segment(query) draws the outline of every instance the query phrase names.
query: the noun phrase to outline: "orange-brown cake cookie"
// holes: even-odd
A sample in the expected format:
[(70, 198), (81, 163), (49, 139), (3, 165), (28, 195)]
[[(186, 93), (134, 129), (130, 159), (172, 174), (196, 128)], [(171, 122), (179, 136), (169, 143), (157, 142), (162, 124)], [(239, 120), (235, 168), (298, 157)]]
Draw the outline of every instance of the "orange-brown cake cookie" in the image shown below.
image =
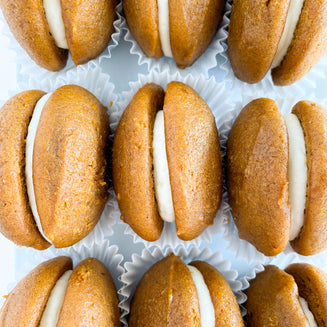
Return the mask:
[(291, 244), (294, 249), (301, 254), (305, 255), (309, 255), (324, 251), (327, 247), (327, 221), (326, 217), (327, 205), (326, 201), (327, 197), (327, 167), (325, 163), (327, 162), (327, 155), (325, 150), (327, 147), (327, 137), (326, 133), (327, 123), (327, 114), (325, 109), (318, 104), (308, 101), (300, 101), (294, 106), (292, 111), (298, 118), (303, 129), (306, 147), (307, 155), (308, 177), (307, 194), (304, 225), (299, 235)]
[(289, 240), (290, 218), (290, 209), (288, 201), (288, 147), (287, 132), (284, 120), (274, 101), (263, 98), (250, 102), (241, 112), (235, 122), (230, 133), (227, 146), (227, 174), (229, 201), (234, 219), (239, 231), (239, 236), (249, 241), (260, 251), (267, 255), (276, 255), (284, 249)]
[(107, 151), (109, 132), (109, 121), (106, 109), (90, 92), (76, 85), (69, 85), (58, 88), (54, 93), (45, 96), (43, 91), (26, 91), (15, 96), (5, 104), (0, 113), (0, 135), (3, 145), (0, 150), (0, 159), (2, 163), (0, 171), (0, 188), (2, 192), (0, 216), (0, 230), (7, 237), (19, 245), (30, 246), (40, 249), (46, 249), (51, 243), (58, 247), (70, 246), (83, 238), (93, 229), (100, 217), (107, 198)]
[(167, 85), (163, 109), (165, 121), (166, 146), (171, 188), (178, 236), (184, 240), (190, 240), (201, 234), (205, 228), (213, 223), (213, 219), (220, 206), (222, 195), (222, 167), (218, 133), (214, 118), (210, 109), (200, 95), (191, 88), (180, 82), (172, 82)]
[[(115, 286), (112, 279), (111, 275), (102, 262), (93, 258), (87, 258), (78, 265), (74, 270), (69, 280), (63, 304), (58, 320), (57, 327), (72, 326), (78, 321), (83, 322), (83, 326), (105, 326), (112, 327), (120, 325), (120, 314), (118, 306), (118, 300)], [(87, 301), (81, 294), (87, 295)], [(94, 304), (90, 308), (90, 303)]]
[(247, 300), (246, 304), (247, 314), (247, 325), (250, 326), (299, 326), (313, 326), (314, 322), (318, 327), (327, 325), (327, 274), (320, 269), (312, 265), (304, 263), (298, 263), (288, 266), (284, 271), (275, 266), (267, 266), (264, 271), (258, 274), (255, 279), (250, 282), (250, 287), (246, 290)]
[(298, 288), (292, 276), (286, 273), (275, 266), (265, 266), (265, 271), (258, 274), (255, 279), (250, 282), (250, 287), (246, 290), (247, 300), (246, 304), (247, 314), (247, 326), (264, 326), (268, 325), (275, 326), (292, 326), (296, 327), (304, 326), (309, 327), (309, 324), (299, 302), (299, 297)]
[(163, 227), (163, 221), (160, 219), (155, 199), (152, 171), (153, 167), (152, 150), (153, 128), (156, 112), (162, 108), (163, 104), (164, 91), (160, 86), (153, 84), (147, 84), (134, 95), (133, 99), (125, 110), (115, 133), (112, 152), (112, 174), (114, 187), (121, 212), (121, 219), (130, 224), (134, 231), (143, 238), (152, 241), (156, 240), (160, 237)]
[(0, 141), (1, 145), (0, 158), (0, 191), (1, 195), (0, 200), (0, 230), (2, 234), (13, 241), (18, 245), (34, 247), (39, 250), (46, 249), (50, 245), (41, 235), (36, 225), (28, 202), (25, 178), (25, 144), (28, 131), (28, 125), (37, 102), (44, 94), (44, 92), (36, 90), (21, 92), (6, 102), (0, 111)]
[(290, 0), (284, 1), (280, 0), (266, 1), (261, 0), (249, 1), (237, 0), (233, 2), (229, 29), (228, 50), (231, 63), (236, 77), (248, 83), (256, 83), (265, 77), (266, 73), (271, 69), (272, 78), (274, 83), (279, 86), (290, 85), (303, 77), (323, 57), (327, 50), (327, 0), (321, 0), (317, 1), (311, 0), (300, 1)]
[[(137, 234), (148, 241), (154, 241), (160, 237), (163, 225), (161, 218), (168, 221), (172, 221), (176, 220), (177, 234), (182, 240), (190, 240), (200, 235), (207, 226), (212, 224), (222, 198), (222, 176), (221, 159), (219, 139), (215, 121), (210, 109), (201, 97), (191, 87), (179, 82), (172, 82), (168, 84), (165, 98), (162, 88), (154, 84), (147, 84), (138, 91), (124, 113), (116, 131), (113, 146), (112, 171), (114, 187), (121, 212), (121, 218), (130, 225)], [(165, 181), (170, 189), (164, 194), (157, 190), (159, 183), (156, 179), (159, 172), (163, 167), (157, 167), (158, 163), (154, 159), (154, 155), (157, 145), (154, 134), (154, 126), (159, 114), (159, 109), (163, 114), (164, 124), (161, 137), (166, 145), (158, 151), (166, 152), (167, 174)], [(170, 208), (174, 216), (172, 220), (168, 220), (162, 214), (161, 199), (169, 193), (172, 200)]]
[[(131, 310), (129, 322), (129, 326), (135, 327), (140, 326), (200, 326), (203, 322), (201, 315), (201, 307), (203, 303), (198, 294), (199, 281), (194, 276), (194, 270), (192, 270), (177, 256), (170, 254), (170, 255), (152, 266), (145, 274), (137, 286), (131, 305)], [(243, 326), (243, 322), (238, 304), (230, 287), (219, 272), (213, 267), (205, 263), (199, 262), (194, 262), (192, 268), (197, 267), (196, 272), (203, 276), (203, 286), (206, 290), (210, 303), (205, 306), (212, 306), (212, 319), (213, 326)], [(230, 307), (226, 307), (227, 303)]]
[(52, 28), (49, 22), (56, 14), (61, 18), (56, 20), (55, 29), (60, 29), (60, 25), (58, 21), (63, 21), (64, 37), (68, 45), (64, 45), (71, 51), (73, 61), (77, 65), (82, 64), (96, 57), (103, 51), (110, 41), (110, 37), (114, 29), (113, 23), (116, 16), (115, 9), (117, 2), (116, 0), (100, 0), (92, 1), (88, 0), (76, 1), (78, 0), (60, 1), (59, 11), (55, 12), (53, 3), (50, 10), (47, 11), (45, 6), (50, 5), (42, 1), (34, 0), (5, 0), (0, 3), (1, 9), (8, 24), (14, 36), (32, 59), (40, 66), (51, 71), (58, 71), (63, 68), (66, 64), (68, 52), (61, 44), (57, 45), (58, 44), (56, 32)]
[[(325, 149), (327, 145), (327, 111), (319, 105), (309, 101), (300, 101), (293, 108), (292, 113), (282, 117), (274, 101), (267, 99), (257, 99), (248, 104), (242, 111), (232, 127), (227, 146), (227, 169), (228, 189), (232, 213), (239, 232), (240, 237), (247, 240), (266, 255), (275, 255), (282, 252), (289, 240), (295, 251), (303, 255), (311, 255), (324, 251), (327, 247), (326, 203), (327, 195), (327, 178)], [(294, 171), (294, 162), (303, 160), (303, 166), (299, 171)], [(289, 125), (290, 116), (298, 125), (298, 134), (294, 134), (294, 125)], [(303, 194), (303, 200), (293, 199)], [(301, 189), (301, 193), (297, 193), (296, 188)], [(302, 138), (303, 149), (300, 147)]]
[(116, 290), (109, 272), (101, 262), (93, 258), (88, 258), (83, 261), (72, 271), (72, 263), (70, 258), (66, 257), (58, 257), (47, 261), (39, 265), (22, 280), (18, 284), (8, 296), (5, 303), (0, 312), (0, 323), (2, 327), (21, 326), (49, 326), (49, 324), (56, 326), (107, 326), (116, 327), (120, 326), (118, 302)]
[[(126, 19), (131, 32), (146, 55), (150, 57), (159, 58), (164, 55), (173, 57), (179, 68), (184, 68), (190, 66), (205, 51), (212, 40), (216, 32), (222, 16), (222, 12), (224, 5), (224, 1), (220, 0), (208, 0), (200, 2), (196, 2), (185, 0), (168, 1), (165, 8), (161, 0), (153, 0), (149, 1), (139, 0), (124, 0), (123, 3)], [(162, 33), (164, 26), (168, 27)], [(167, 53), (166, 46), (170, 49)]]

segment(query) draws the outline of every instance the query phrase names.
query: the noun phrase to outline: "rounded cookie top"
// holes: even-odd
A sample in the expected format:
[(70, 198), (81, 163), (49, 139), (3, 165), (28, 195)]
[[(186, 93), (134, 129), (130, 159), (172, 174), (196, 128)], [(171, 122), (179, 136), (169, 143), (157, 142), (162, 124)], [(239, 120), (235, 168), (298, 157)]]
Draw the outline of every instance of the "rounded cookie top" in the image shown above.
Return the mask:
[(172, 254), (153, 265), (145, 274), (139, 283), (135, 292), (132, 302), (129, 323), (130, 327), (141, 326), (182, 326), (191, 327), (196, 326), (200, 327), (200, 318), (199, 305), (195, 286), (189, 270), (183, 261), (175, 255)]
[(107, 192), (106, 171), (107, 160), (106, 156), (109, 134), (109, 119), (105, 107), (89, 92), (84, 88), (74, 85), (67, 85), (57, 89), (50, 97), (46, 103), (42, 112), (36, 133), (33, 156), (33, 177), (34, 189), (37, 207), (44, 233), (53, 243), (57, 247), (63, 247), (70, 246), (86, 236), (94, 227), (99, 220), (108, 196)]
[(31, 246), (40, 250), (46, 249), (50, 245), (41, 235), (36, 225), (29, 203), (25, 180), (25, 159), (26, 139), (28, 131), (28, 126), (37, 102), (45, 93), (39, 90), (33, 90), (20, 93), (8, 100), (1, 109), (0, 114), (0, 140), (1, 144), (0, 155), (0, 190), (1, 194), (0, 201), (0, 232), (18, 245), (27, 246)]
[(307, 157), (308, 176), (306, 204), (304, 219), (304, 224), (299, 235), (291, 244), (295, 251), (303, 255), (310, 255), (321, 252), (327, 248), (327, 227), (326, 214), (327, 206), (326, 202), (327, 196), (327, 166), (323, 163), (327, 162), (327, 156), (326, 152), (327, 144), (327, 110), (314, 102), (306, 101), (300, 101), (294, 106), (292, 111), (298, 118), (303, 129), (305, 141)]
[(151, 83), (144, 86), (137, 92), (123, 114), (115, 133), (112, 152), (112, 168), (113, 184), (119, 205), (122, 220), (128, 223), (137, 234), (148, 241), (155, 241), (160, 237), (163, 227), (163, 222), (159, 216), (154, 190), (154, 185), (152, 168), (153, 164), (152, 150), (153, 130), (155, 118), (157, 111), (162, 109), (163, 104), (164, 92), (162, 88), (155, 84)]
[(290, 208), (288, 200), (288, 142), (285, 122), (274, 101), (269, 99), (261, 98), (253, 101), (243, 108), (232, 127), (227, 144), (227, 177), (229, 201), (234, 219), (238, 228), (239, 236), (253, 244), (258, 250), (266, 255), (275, 255), (282, 252), (289, 240), (290, 222)]

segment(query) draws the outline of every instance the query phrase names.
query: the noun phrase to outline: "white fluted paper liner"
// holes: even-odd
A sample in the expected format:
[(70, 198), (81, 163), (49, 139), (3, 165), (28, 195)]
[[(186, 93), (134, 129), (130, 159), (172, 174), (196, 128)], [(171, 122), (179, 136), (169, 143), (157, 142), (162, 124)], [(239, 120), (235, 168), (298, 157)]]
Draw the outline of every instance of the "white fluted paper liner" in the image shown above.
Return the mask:
[(229, 20), (232, 4), (232, 0), (228, 0), (225, 7), (227, 8), (224, 19), (228, 22), (224, 27), (224, 33), (227, 35), (223, 43), (224, 51), (219, 54), (223, 60), (219, 67), (225, 72), (225, 79), (228, 85), (227, 87), (232, 89), (234, 91), (248, 92), (250, 91), (254, 92), (258, 90), (274, 91), (285, 95), (290, 94), (304, 94), (308, 90), (312, 90), (317, 87), (319, 80), (326, 79), (327, 65), (327, 54), (322, 58), (319, 63), (314, 66), (310, 72), (298, 81), (291, 85), (282, 87), (274, 85), (269, 71), (263, 80), (255, 84), (248, 84), (238, 79), (234, 74), (228, 55), (227, 43)]
[[(112, 110), (116, 111), (115, 106), (117, 100), (117, 96), (114, 91), (114, 86), (110, 81), (109, 75), (102, 73), (100, 67), (96, 67), (91, 70), (88, 70), (84, 67), (78, 66), (76, 70), (70, 70), (65, 73), (55, 78), (51, 78), (41, 81), (35, 76), (25, 82), (19, 84), (18, 90), (12, 92), (11, 96), (25, 90), (36, 89), (40, 89), (46, 92), (51, 92), (64, 85), (71, 84), (75, 84), (85, 88), (98, 98), (101, 103), (108, 108), (109, 112)], [(113, 231), (112, 228), (116, 222), (109, 214), (115, 204), (113, 196), (109, 194), (109, 197), (99, 221), (93, 230), (83, 239), (72, 246), (77, 250), (85, 244), (90, 245), (96, 240), (100, 241), (104, 239), (104, 236), (112, 235)]]
[[(305, 96), (299, 94), (286, 97), (282, 95), (271, 92), (265, 92), (264, 90), (260, 90), (254, 93), (243, 94), (242, 100), (235, 105), (235, 110), (229, 114), (232, 116), (228, 123), (226, 121), (226, 129), (229, 129), (228, 134), (231, 129), (233, 124), (239, 113), (250, 101), (262, 97), (271, 98), (276, 102), (283, 116), (287, 113), (291, 112), (293, 106), (300, 100), (310, 100), (320, 104), (327, 109), (327, 99), (319, 99), (313, 94)], [(264, 264), (267, 264), (272, 261), (273, 257), (267, 257), (256, 249), (253, 245), (246, 241), (239, 238), (238, 231), (233, 219), (230, 210), (229, 212), (229, 218), (226, 223), (223, 237), (229, 244), (227, 248), (236, 254), (236, 259), (244, 258), (249, 263), (254, 261), (258, 261)], [(289, 243), (283, 251), (284, 254), (293, 253), (294, 252)], [(327, 250), (319, 255), (323, 256), (327, 254)]]
[[(126, 299), (123, 302), (124, 312), (129, 313), (130, 304), (137, 285), (147, 270), (154, 264), (170, 254), (171, 253), (181, 257), (183, 261), (187, 264), (192, 261), (197, 260), (205, 261), (213, 266), (221, 272), (231, 287), (240, 305), (245, 302), (246, 298), (244, 293), (242, 291), (242, 283), (237, 280), (238, 274), (236, 270), (231, 269), (231, 264), (230, 260), (224, 259), (220, 252), (212, 252), (208, 247), (201, 250), (193, 246), (186, 250), (183, 246), (174, 249), (168, 247), (164, 250), (156, 248), (151, 251), (149, 249), (145, 249), (142, 251), (142, 255), (134, 254), (131, 262), (126, 262), (124, 265), (126, 272), (121, 276), (121, 280), (124, 285), (119, 292)], [(244, 310), (241, 305), (242, 314), (244, 314)], [(127, 316), (124, 316), (124, 320), (126, 321)]]
[[(83, 260), (89, 257), (95, 258), (101, 261), (106, 267), (109, 270), (115, 284), (117, 291), (121, 289), (123, 285), (120, 279), (121, 276), (125, 271), (122, 264), (124, 258), (119, 252), (119, 247), (115, 245), (110, 246), (109, 241), (105, 240), (103, 243), (83, 244), (78, 250), (72, 247), (64, 249), (56, 249), (52, 247), (42, 252), (29, 248), (24, 248), (24, 256), (29, 259), (24, 261), (24, 266), (20, 265), (21, 269), (17, 271), (16, 278), (16, 282), (8, 286), (8, 291), (9, 293), (24, 276), (42, 262), (46, 261), (55, 257), (62, 256), (67, 256), (72, 258), (74, 268)], [(124, 316), (126, 315), (123, 303), (125, 301), (122, 295), (118, 295), (119, 299), (119, 306), (122, 310)]]
[[(196, 79), (190, 75), (183, 77), (177, 72), (171, 75), (166, 71), (159, 73), (155, 71), (151, 71), (149, 75), (139, 75), (139, 81), (130, 83), (130, 91), (123, 93), (123, 100), (119, 102), (114, 113), (113, 111), (110, 117), (111, 125), (111, 131), (114, 132), (124, 110), (127, 106), (136, 92), (146, 83), (153, 82), (160, 85), (165, 89), (167, 84), (172, 81), (181, 81), (195, 89), (207, 103), (211, 109), (215, 117), (219, 132), (223, 152), (226, 143), (225, 126), (225, 120), (228, 115), (229, 111), (233, 109), (233, 104), (229, 98), (229, 94), (224, 88), (224, 83), (217, 84), (213, 78), (206, 80), (203, 75)], [(224, 221), (227, 219), (227, 211), (226, 196), (224, 196), (221, 207), (217, 213), (213, 225), (208, 227), (199, 237), (191, 241), (182, 241), (176, 236), (175, 223), (166, 223), (160, 239), (154, 242), (147, 242), (140, 237), (126, 224), (119, 219), (120, 215), (119, 209), (111, 211), (110, 216), (114, 219), (118, 219), (120, 224), (125, 224), (125, 234), (131, 234), (135, 243), (141, 242), (147, 247), (154, 246), (158, 246), (162, 248), (166, 245), (173, 247), (182, 244), (186, 247), (192, 244), (198, 245), (203, 241), (211, 242), (212, 236), (220, 232)]]
[[(37, 76), (38, 79), (43, 80), (48, 78), (52, 78), (65, 73), (71, 69), (76, 69), (76, 67), (71, 58), (71, 55), (69, 54), (66, 66), (62, 70), (58, 72), (52, 72), (45, 69), (37, 65), (29, 56), (25, 51), (19, 44), (11, 32), (5, 20), (1, 11), (0, 12), (0, 18), (4, 23), (4, 27), (2, 32), (4, 36), (8, 38), (9, 42), (9, 49), (15, 52), (16, 55), (15, 60), (17, 64), (17, 70), (20, 75), (28, 75)], [(118, 44), (120, 38), (120, 34), (123, 18), (121, 14), (122, 10), (122, 6), (120, 2), (116, 7), (117, 18), (114, 22), (114, 31), (111, 36), (111, 39), (109, 44), (101, 54), (96, 58), (80, 66), (86, 70), (91, 69), (100, 65), (100, 60), (111, 57), (111, 52)]]
[(159, 59), (151, 58), (147, 57), (142, 50), (134, 38), (129, 29), (126, 20), (123, 23), (121, 27), (125, 32), (124, 40), (131, 44), (130, 47), (130, 53), (138, 56), (139, 57), (138, 61), (139, 65), (146, 64), (150, 72), (152, 69), (156, 69), (159, 71), (169, 70), (173, 74), (178, 71), (184, 76), (188, 74), (192, 74), (193, 76), (197, 76), (201, 74), (208, 78), (208, 71), (217, 65), (216, 56), (224, 50), (222, 44), (222, 42), (227, 38), (226, 30), (225, 26), (229, 24), (224, 14), (220, 23), (216, 34), (206, 50), (193, 64), (193, 65), (184, 69), (179, 69), (173, 59), (165, 56)]

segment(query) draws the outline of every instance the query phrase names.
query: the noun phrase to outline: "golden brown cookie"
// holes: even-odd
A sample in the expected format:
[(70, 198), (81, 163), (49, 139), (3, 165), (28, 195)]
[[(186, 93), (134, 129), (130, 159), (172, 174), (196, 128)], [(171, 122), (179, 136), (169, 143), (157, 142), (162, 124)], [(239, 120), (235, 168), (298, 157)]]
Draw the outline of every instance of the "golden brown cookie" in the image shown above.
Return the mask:
[(160, 58), (163, 54), (161, 47), (159, 32), (158, 9), (157, 4), (157, 0), (124, 0), (123, 5), (125, 16), (128, 23), (129, 28), (132, 34), (144, 53), (149, 57)]
[(112, 169), (113, 183), (121, 213), (121, 218), (130, 225), (133, 230), (143, 238), (149, 241), (157, 240), (160, 236), (163, 228), (163, 223), (159, 215), (154, 192), (154, 183), (152, 173), (152, 167), (153, 163), (152, 150), (153, 128), (156, 114), (158, 110), (162, 109), (163, 104), (164, 92), (161, 87), (152, 83), (144, 86), (134, 95), (133, 99), (124, 112), (115, 133), (112, 152)]
[(212, 224), (216, 213), (220, 205), (222, 196), (222, 173), (220, 147), (218, 133), (214, 117), (209, 107), (198, 93), (184, 83), (176, 82), (171, 82), (167, 86), (164, 104), (165, 134), (167, 155), (174, 210), (178, 237), (184, 240), (190, 240), (200, 235), (208, 225)]
[(195, 261), (190, 263), (190, 265), (194, 266), (200, 271), (209, 290), (211, 298), (215, 311), (215, 315), (216, 327), (230, 326), (231, 327), (244, 326), (243, 320), (238, 303), (234, 294), (231, 288), (223, 276), (219, 271), (209, 264), (203, 261)]
[(290, 0), (273, 0), (269, 1), (263, 0), (234, 0), (230, 20), (228, 41), (228, 52), (232, 67), (236, 77), (248, 83), (256, 83), (263, 79), (269, 70), (273, 61), (284, 27), (289, 6)]
[(220, 0), (195, 1), (187, 0), (177, 0), (173, 1), (169, 1), (169, 15), (170, 41), (172, 52), (174, 59), (179, 68), (185, 68), (192, 65), (202, 54), (207, 48), (211, 42), (216, 32), (222, 16), (222, 12), (224, 5), (224, 1)]
[(57, 281), (67, 270), (72, 269), (72, 263), (70, 258), (62, 256), (44, 262), (31, 271), (25, 278), (21, 280), (8, 296), (5, 303), (0, 312), (0, 325), (4, 327), (28, 327), (35, 327), (39, 326), (40, 319), (45, 306), (51, 291)]
[(62, 14), (68, 46), (73, 60), (76, 65), (83, 64), (96, 57), (107, 47), (114, 29), (113, 23), (116, 17), (115, 8), (117, 4), (117, 0), (60, 0), (62, 10)]
[(325, 54), (327, 50), (327, 0), (305, 0), (302, 11), (294, 33), (292, 42), (285, 57), (279, 66), (272, 70), (272, 77), (275, 85), (283, 86), (292, 84), (308, 73), (312, 68)]
[(308, 101), (300, 101), (294, 106), (292, 111), (298, 118), (301, 124), (304, 133), (307, 157), (308, 176), (307, 193), (304, 225), (299, 235), (295, 240), (291, 242), (292, 247), (299, 253), (303, 255), (311, 255), (321, 252), (327, 248), (327, 227), (326, 214), (327, 206), (326, 202), (327, 196), (327, 166), (323, 163), (327, 162), (327, 156), (326, 152), (327, 144), (327, 137), (326, 133), (327, 125), (327, 113), (325, 109), (318, 104)]
[(0, 2), (1, 9), (6, 20), (13, 34), (16, 39), (29, 55), (38, 65), (51, 71), (58, 71), (66, 65), (68, 51), (57, 47), (53, 38), (50, 33), (43, 6), (42, 1), (36, 0), (4, 0)]
[(288, 143), (287, 132), (284, 120), (274, 101), (262, 98), (253, 101), (243, 108), (236, 120), (230, 133), (227, 145), (227, 179), (230, 205), (235, 222), (238, 228), (239, 236), (253, 244), (257, 249), (267, 255), (275, 255), (282, 252), (289, 240), (290, 224), (290, 206), (288, 202)]
[(286, 273), (275, 266), (266, 266), (264, 271), (258, 274), (255, 279), (250, 282), (250, 287), (246, 290), (247, 300), (245, 305), (247, 310), (247, 326), (251, 327), (268, 326), (309, 327), (309, 324), (298, 299), (299, 295), (298, 288), (292, 276)]
[(109, 134), (109, 121), (106, 109), (90, 92), (76, 85), (67, 85), (57, 89), (50, 97), (46, 103), (41, 115), (35, 138), (33, 158), (33, 179), (36, 202), (44, 233), (53, 243), (57, 247), (63, 247), (70, 246), (86, 236), (94, 227), (99, 220), (108, 196), (106, 177), (106, 150)]
[(189, 270), (182, 260), (172, 254), (153, 265), (145, 274), (139, 283), (136, 290), (132, 301), (129, 322), (129, 326), (133, 327), (144, 326), (152, 327), (167, 326), (171, 326), (200, 327), (200, 318), (199, 305), (195, 286)]
[(288, 274), (292, 275), (298, 287), (299, 291), (299, 295), (307, 301), (309, 306), (310, 310), (313, 314), (318, 326), (327, 326), (327, 274), (322, 270), (312, 265), (304, 263), (296, 263), (288, 266), (285, 270)]
[(101, 326), (116, 327), (120, 326), (120, 314), (118, 306), (118, 299), (114, 283), (110, 274), (102, 262), (94, 258), (88, 258), (79, 263), (74, 270), (69, 280), (63, 304), (58, 319), (57, 327), (76, 326)]
[(25, 179), (25, 143), (28, 130), (28, 126), (33, 113), (34, 108), (37, 102), (45, 93), (38, 90), (32, 90), (20, 93), (8, 100), (1, 109), (0, 114), (0, 141), (1, 145), (0, 152), (0, 191), (1, 195), (0, 200), (0, 230), (2, 234), (17, 244), (23, 246), (31, 246), (40, 250), (46, 249), (50, 245), (41, 235), (35, 223), (29, 204)]

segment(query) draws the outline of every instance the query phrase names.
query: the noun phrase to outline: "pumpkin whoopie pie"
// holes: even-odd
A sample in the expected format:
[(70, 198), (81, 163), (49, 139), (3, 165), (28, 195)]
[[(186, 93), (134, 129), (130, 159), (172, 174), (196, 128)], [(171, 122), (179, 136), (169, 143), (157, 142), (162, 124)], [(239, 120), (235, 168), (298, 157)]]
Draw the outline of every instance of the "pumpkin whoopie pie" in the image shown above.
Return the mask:
[(109, 132), (109, 121), (106, 109), (88, 90), (75, 85), (65, 85), (49, 94), (36, 90), (26, 91), (18, 94), (7, 101), (0, 111), (0, 136), (1, 140), (0, 157), (0, 191), (2, 195), (0, 199), (0, 231), (18, 245), (31, 246), (37, 249), (46, 249), (51, 243), (56, 247), (67, 247), (81, 240), (94, 228), (102, 213), (107, 197), (106, 166), (107, 160), (106, 156)]
[(324, 55), (327, 51), (327, 0), (274, 0), (270, 1), (256, 0), (234, 0), (233, 2), (229, 28), (228, 51), (232, 67), (236, 77), (248, 83), (256, 83), (263, 79), (270, 69), (274, 84), (281, 86), (292, 84), (303, 77)]
[(172, 1), (162, 0), (124, 0), (123, 5), (126, 18), (129, 28), (132, 34), (147, 57), (161, 58), (164, 55), (168, 57), (173, 57), (179, 68), (184, 68), (193, 64), (207, 48), (215, 34), (222, 17), (222, 13), (225, 1), (221, 0), (207, 0), (199, 2), (184, 0), (176, 0)]
[(102, 262), (94, 258), (88, 258), (79, 263), (73, 271), (70, 257), (61, 256), (44, 262), (39, 265), (21, 280), (9, 294), (0, 312), (0, 323), (2, 327), (21, 326), (44, 326), (48, 327), (57, 326), (107, 326), (116, 327), (120, 326), (120, 316), (116, 289), (110, 274)]
[(45, 0), (41, 1), (35, 0), (3, 0), (0, 4), (1, 9), (6, 20), (14, 36), (32, 59), (40, 66), (51, 71), (60, 71), (66, 64), (69, 49), (72, 59), (76, 65), (82, 64), (96, 57), (105, 49), (109, 42), (114, 29), (113, 23), (116, 16), (115, 8), (117, 3), (117, 0), (98, 0), (94, 1), (88, 0), (76, 1), (68, 0)]
[(327, 192), (327, 156), (326, 152), (327, 142), (327, 111), (318, 104), (308, 101), (300, 101), (292, 108), (292, 113), (283, 117), (274, 101), (270, 99), (262, 98), (251, 101), (245, 106), (237, 118), (231, 130), (227, 145), (227, 180), (230, 206), (240, 237), (252, 243), (260, 252), (270, 256), (281, 253), (289, 241), (294, 250), (303, 255), (311, 255), (324, 251), (327, 247), (327, 223), (326, 214)]
[(222, 198), (222, 175), (220, 147), (218, 133), (214, 117), (205, 101), (189, 86), (180, 82), (172, 82), (167, 85), (166, 92), (159, 86), (153, 83), (144, 85), (135, 95), (123, 114), (115, 133), (112, 154), (112, 169), (113, 183), (121, 214), (121, 218), (130, 225), (137, 235), (148, 241), (155, 241), (160, 237), (163, 227), (163, 219), (171, 223), (175, 219), (178, 237), (183, 240), (190, 240), (200, 235), (208, 225), (212, 224)]
[(267, 266), (264, 271), (258, 274), (254, 280), (250, 281), (250, 287), (246, 290), (247, 300), (245, 305), (247, 310), (247, 326), (298, 326), (317, 326), (321, 327), (327, 325), (327, 274), (322, 270), (312, 265), (305, 263), (296, 263), (288, 266), (284, 271), (275, 266)]

